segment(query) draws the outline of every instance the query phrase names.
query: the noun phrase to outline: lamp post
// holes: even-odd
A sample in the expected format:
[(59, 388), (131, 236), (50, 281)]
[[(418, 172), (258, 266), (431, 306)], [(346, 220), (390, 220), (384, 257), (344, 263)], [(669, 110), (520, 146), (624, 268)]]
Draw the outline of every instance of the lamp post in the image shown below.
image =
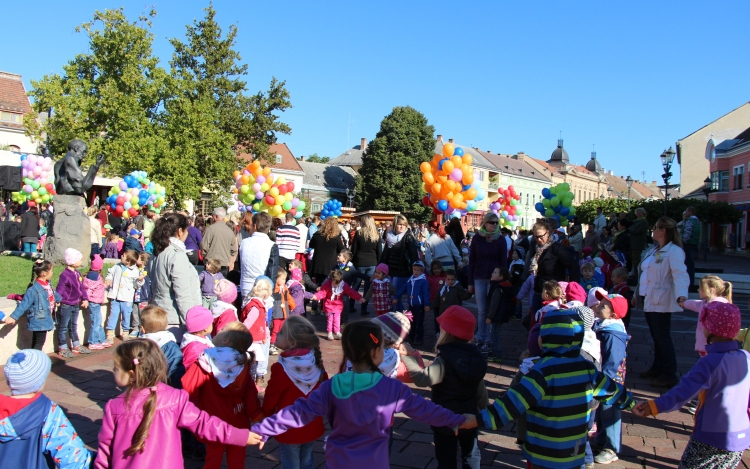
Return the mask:
[(356, 188), (355, 188), (351, 190), (348, 188), (346, 188), (346, 191), (347, 197), (349, 201), (349, 208), (351, 208), (353, 204), (353, 199), (356, 195)]
[(630, 175), (628, 175), (625, 181), (627, 185), (628, 189), (628, 203), (627, 207), (628, 213), (630, 210), (630, 205), (631, 201), (630, 197), (630, 193), (633, 182), (633, 181)]
[(664, 151), (660, 156), (661, 162), (665, 172), (662, 176), (665, 183), (665, 193), (664, 212), (664, 216), (667, 216), (668, 205), (669, 195), (669, 187), (670, 189), (669, 180), (673, 174), (670, 171), (676, 153), (670, 145), (669, 149)]
[(708, 177), (703, 181), (704, 183), (703, 191), (706, 197), (706, 200), (709, 201), (709, 197), (710, 193), (715, 192), (713, 188), (713, 183), (710, 177)]

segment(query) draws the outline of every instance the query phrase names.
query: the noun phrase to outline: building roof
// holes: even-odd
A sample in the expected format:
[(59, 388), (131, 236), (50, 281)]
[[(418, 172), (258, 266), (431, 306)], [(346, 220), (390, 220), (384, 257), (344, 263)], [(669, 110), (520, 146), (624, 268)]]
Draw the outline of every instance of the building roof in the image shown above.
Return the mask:
[[(260, 159), (261, 164), (274, 169), (298, 172), (302, 174), (303, 170), (299, 163), (285, 143), (277, 143), (269, 146), (269, 153), (281, 156), (281, 164), (274, 161), (269, 162), (265, 159)], [(238, 158), (249, 162), (253, 160), (252, 155), (248, 153), (238, 153)]]
[(484, 151), (477, 149), (475, 150), (503, 173), (514, 176), (519, 176), (538, 180), (544, 182), (550, 182), (550, 178), (538, 171), (532, 166), (524, 161), (515, 158), (511, 155), (503, 154), (496, 154), (489, 151)]
[(534, 158), (532, 158), (533, 160), (539, 164), (545, 169), (550, 172), (551, 175), (554, 176), (562, 177), (563, 175), (559, 173), (558, 169), (552, 166), (548, 163), (546, 161)]
[(355, 187), (355, 180), (356, 172), (348, 166), (341, 166), (329, 164), (306, 162), (300, 161), (299, 164), (304, 172), (303, 184), (303, 188), (314, 190), (326, 190), (332, 192), (345, 192), (347, 188), (352, 189)]
[[(23, 114), (28, 114), (33, 112), (22, 80), (21, 75), (0, 71), (0, 110)], [(21, 129), (25, 129), (22, 124), (7, 122), (3, 122), (0, 126), (8, 128)]]
[(563, 139), (558, 139), (558, 143), (557, 148), (553, 151), (551, 156), (548, 162), (551, 163), (560, 163), (569, 164), (569, 157), (567, 151), (563, 148)]
[(715, 146), (715, 153), (716, 157), (726, 157), (735, 155), (746, 151), (750, 145), (750, 127), (732, 139), (726, 140)]
[(459, 147), (463, 149), (465, 154), (467, 153), (472, 155), (473, 160), (472, 165), (478, 167), (491, 170), (495, 170), (495, 166), (485, 158), (482, 154), (472, 147), (468, 146), (461, 145), (454, 142), (446, 142), (440, 139), (435, 141), (434, 153), (442, 155), (442, 150), (443, 146), (447, 143), (451, 143), (455, 147)]
[(365, 149), (364, 149), (362, 144), (355, 146), (338, 156), (330, 160), (329, 163), (334, 165), (345, 166), (362, 166), (363, 164), (362, 157)]
[(596, 158), (596, 152), (592, 152), (591, 158), (585, 167), (589, 172), (597, 173), (598, 174), (602, 172), (602, 168), (600, 164)]
[(678, 143), (699, 132), (703, 129), (711, 125), (721, 119), (733, 113), (743, 107), (749, 104), (750, 104), (750, 102), (747, 102), (728, 112), (714, 120), (706, 124), (700, 128), (696, 130), (690, 134), (678, 140)]

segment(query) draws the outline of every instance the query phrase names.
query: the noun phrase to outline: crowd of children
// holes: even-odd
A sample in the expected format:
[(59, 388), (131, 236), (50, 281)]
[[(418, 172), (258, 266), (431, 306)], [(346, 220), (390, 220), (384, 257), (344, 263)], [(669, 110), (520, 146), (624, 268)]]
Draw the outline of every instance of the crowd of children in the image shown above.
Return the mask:
[[(207, 258), (199, 282), (203, 301), (189, 310), (180, 342), (167, 328), (167, 311), (147, 303), (151, 293), (146, 268), (149, 254), (133, 248), (140, 234), (136, 229), (121, 246), (112, 238), (104, 248), (118, 249), (119, 262), (102, 275), (103, 259), (96, 255), (86, 276), (80, 275), (81, 253), (69, 248), (65, 253), (65, 268), (55, 289), (51, 286), (52, 264), (46, 261), (34, 261), (32, 282), (6, 323), (11, 324), (27, 314), (32, 348), (15, 353), (4, 368), (12, 396), (0, 396), (0, 466), (22, 453), (31, 455), (29, 467), (43, 467), (41, 461), (51, 458), (60, 467), (151, 467), (166, 461), (181, 468), (184, 455), (205, 459), (204, 468), (244, 467), (247, 445), (261, 444), (273, 436), (280, 444), (282, 468), (314, 468), (313, 443), (325, 434), (324, 416), (332, 429), (326, 440), (326, 467), (337, 468), (367, 462), (370, 467), (388, 467), (396, 412), (432, 426), (437, 466), (480, 468), (478, 431), (496, 431), (512, 420), (517, 420), (517, 437), (530, 468), (574, 468), (615, 462), (622, 448), (622, 410), (629, 410), (641, 417), (672, 411), (697, 398), (695, 429), (682, 458), (681, 468), (734, 468), (741, 459), (750, 430), (747, 401), (750, 391), (750, 334), (740, 328), (740, 310), (731, 303), (731, 284), (715, 276), (705, 276), (700, 283), (700, 300), (687, 300), (679, 306), (699, 313), (694, 346), (701, 358), (677, 386), (658, 399), (637, 403), (625, 386), (631, 298), (627, 269), (615, 266), (602, 271), (603, 259), (588, 255), (580, 261), (580, 282), (543, 282), (541, 309), (526, 311), (528, 330), (527, 351), (520, 356), (520, 368), (507, 391), (491, 404), (484, 381), (489, 362), (500, 363), (503, 358), (502, 326), (520, 315), (522, 303), (532, 304), (534, 274), (525, 272), (524, 248), (514, 247), (508, 268), (500, 265), (492, 272), (486, 302), (491, 344), (486, 351), (475, 342), (476, 317), (461, 305), (471, 297), (454, 270), (433, 261), (427, 276), (420, 260), (412, 263), (412, 275), (397, 291), (390, 282), (388, 265), (379, 264), (364, 296), (349, 285), (359, 273), (350, 265), (351, 254), (342, 250), (337, 267), (320, 286), (312, 282), (297, 259), (278, 271), (275, 284), (269, 277), (258, 277), (249, 296), (241, 301), (236, 285), (222, 276), (219, 263)], [(86, 449), (61, 410), (40, 392), (50, 369), (49, 360), (41, 351), (48, 331), (55, 329), (62, 358), (113, 346), (118, 322), (124, 339), (114, 350), (114, 381), (126, 391), (106, 405), (96, 454)], [(331, 378), (324, 369), (318, 334), (306, 317), (305, 301), (320, 301), (328, 340), (340, 340), (343, 356), (338, 373)], [(424, 343), (424, 316), (430, 310), (435, 315), (436, 358), (428, 367), (414, 347)], [(373, 303), (376, 318), (341, 324), (348, 300)], [(90, 314), (91, 325), (86, 348), (78, 338), (77, 323), (81, 308)], [(432, 389), (431, 402), (412, 392), (405, 382)], [(408, 313), (391, 311), (404, 294), (408, 297)], [(265, 382), (271, 355), (279, 356)], [(109, 302), (109, 315), (105, 323), (100, 307)], [(36, 438), (20, 439), (18, 434), (35, 431)]]

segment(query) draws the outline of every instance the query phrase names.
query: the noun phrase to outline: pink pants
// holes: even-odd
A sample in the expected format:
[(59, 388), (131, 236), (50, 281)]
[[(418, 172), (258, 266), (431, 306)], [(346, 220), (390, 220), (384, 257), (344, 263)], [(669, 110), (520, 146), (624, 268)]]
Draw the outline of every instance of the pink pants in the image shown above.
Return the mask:
[(340, 331), (340, 324), (341, 312), (326, 312), (327, 320), (327, 332), (329, 333), (333, 332), (338, 334)]

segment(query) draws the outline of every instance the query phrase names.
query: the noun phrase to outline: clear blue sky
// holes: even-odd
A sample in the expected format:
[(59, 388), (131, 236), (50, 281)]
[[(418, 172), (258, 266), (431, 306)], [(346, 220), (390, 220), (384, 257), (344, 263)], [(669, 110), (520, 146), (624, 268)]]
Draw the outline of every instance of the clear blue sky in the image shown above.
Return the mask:
[[(282, 115), (294, 132), (281, 138), (297, 156), (313, 154), (336, 156), (347, 150), (347, 132), (351, 115), (349, 145), (356, 145), (361, 137), (374, 138), (383, 117), (395, 106), (410, 105), (423, 112), (439, 134), (463, 144), (503, 153), (523, 152), (547, 160), (561, 131), (572, 162), (586, 163), (594, 143), (602, 166), (635, 178), (658, 179), (662, 171), (657, 157), (666, 147), (749, 100), (750, 65), (745, 59), (750, 38), (746, 20), (750, 15), (750, 2), (743, 0), (710, 3), (694, 1), (583, 2), (579, 1), (516, 2), (386, 1), (265, 2), (216, 0), (217, 18), (225, 28), (233, 22), (239, 26), (238, 49), (252, 68), (248, 83), (250, 91), (265, 89), (272, 75), (287, 82), (294, 108)], [(123, 7), (132, 20), (152, 2), (102, 0), (66, 2), (39, 0), (32, 2), (6, 2), (2, 9), (9, 28), (0, 55), (0, 69), (22, 74), (28, 89), (30, 80), (61, 71), (61, 66), (76, 54), (87, 51), (86, 37), (73, 31), (75, 26), (89, 19), (95, 9)], [(155, 0), (155, 52), (166, 66), (172, 52), (167, 38), (184, 36), (184, 26), (202, 15), (207, 2)]]

